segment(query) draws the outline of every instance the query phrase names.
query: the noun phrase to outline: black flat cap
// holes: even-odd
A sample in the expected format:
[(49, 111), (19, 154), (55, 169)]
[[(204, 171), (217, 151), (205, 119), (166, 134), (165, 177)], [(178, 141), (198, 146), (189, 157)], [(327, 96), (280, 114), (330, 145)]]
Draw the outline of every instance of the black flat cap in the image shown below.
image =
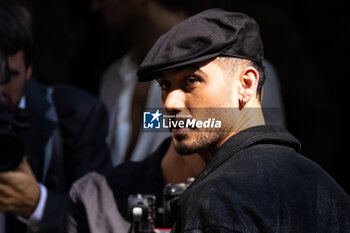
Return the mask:
[(156, 78), (157, 72), (168, 69), (200, 62), (220, 56), (225, 56), (242, 58), (251, 60), (262, 63), (263, 57), (263, 45), (260, 36), (260, 30), (258, 25), (253, 19), (242, 13), (229, 12), (221, 9), (209, 9), (191, 17), (185, 20), (160, 37), (151, 49), (141, 64), (137, 74), (140, 81), (148, 81)]

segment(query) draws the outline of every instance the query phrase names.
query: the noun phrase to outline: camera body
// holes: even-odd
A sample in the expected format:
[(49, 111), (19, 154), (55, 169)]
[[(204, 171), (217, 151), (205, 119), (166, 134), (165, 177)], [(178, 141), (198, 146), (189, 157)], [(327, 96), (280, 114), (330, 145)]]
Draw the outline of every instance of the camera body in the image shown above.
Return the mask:
[[(0, 101), (0, 155), (0, 172), (2, 172), (16, 169), (22, 160), (24, 152), (24, 148), (23, 144), (16, 134), (14, 129), (18, 127), (27, 127), (27, 125), (17, 121), (14, 116), (14, 111), (9, 108), (4, 104)], [(0, 85), (5, 83), (10, 80), (8, 69), (7, 60), (0, 51)]]
[(24, 146), (22, 142), (13, 129), (19, 126), (18, 123), (11, 114), (9, 110), (5, 107), (0, 100), (0, 149), (1, 147), (0, 154), (0, 172), (3, 172), (13, 170), (17, 168), (19, 164), (22, 160), (24, 153)]
[(135, 233), (154, 233), (154, 229), (155, 225), (154, 223), (156, 211), (156, 207), (155, 205), (156, 201), (156, 197), (154, 195), (144, 194), (137, 194), (128, 196), (128, 215)]
[(178, 212), (178, 200), (179, 202), (181, 196), (185, 190), (186, 190), (189, 185), (190, 184), (181, 183), (177, 184), (167, 184), (164, 189), (163, 192), (163, 222), (165, 226), (172, 226), (175, 222)]
[(163, 224), (166, 226), (172, 226), (175, 222), (177, 215), (177, 210), (178, 202), (181, 196), (188, 186), (193, 182), (194, 178), (190, 178), (188, 184), (181, 183), (177, 184), (168, 184), (164, 187), (163, 192), (163, 206), (157, 209), (156, 204), (156, 197), (151, 194), (134, 194), (129, 196), (128, 201), (128, 215), (132, 226), (129, 232), (140, 233), (167, 233), (171, 231), (171, 229), (159, 229), (155, 228), (155, 223), (156, 211), (162, 212), (163, 220)]

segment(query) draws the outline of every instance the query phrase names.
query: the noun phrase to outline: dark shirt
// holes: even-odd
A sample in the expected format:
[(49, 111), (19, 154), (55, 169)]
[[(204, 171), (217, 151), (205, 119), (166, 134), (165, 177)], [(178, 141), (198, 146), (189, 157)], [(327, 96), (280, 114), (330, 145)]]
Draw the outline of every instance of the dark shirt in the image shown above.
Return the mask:
[(242, 233), (265, 232), (296, 232), (300, 233), (321, 232), (327, 233), (334, 232), (350, 232), (350, 198), (333, 179), (318, 165), (298, 153), (300, 146), (299, 142), (284, 129), (273, 126), (259, 126), (247, 129), (233, 136), (222, 145), (207, 166), (199, 175), (192, 185), (184, 192), (179, 204), (179, 215), (172, 232), (238, 232)]

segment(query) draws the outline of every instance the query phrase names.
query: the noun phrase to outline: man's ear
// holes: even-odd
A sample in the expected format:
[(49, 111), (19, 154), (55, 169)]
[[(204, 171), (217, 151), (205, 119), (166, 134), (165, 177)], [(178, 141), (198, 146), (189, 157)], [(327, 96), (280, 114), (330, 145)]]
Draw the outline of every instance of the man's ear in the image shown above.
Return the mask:
[(27, 80), (30, 79), (30, 78), (32, 74), (32, 66), (28, 66), (27, 70), (26, 71), (26, 78)]
[(246, 66), (242, 71), (239, 80), (239, 105), (241, 110), (256, 94), (256, 91), (258, 83), (259, 77), (258, 71), (253, 67), (251, 66)]

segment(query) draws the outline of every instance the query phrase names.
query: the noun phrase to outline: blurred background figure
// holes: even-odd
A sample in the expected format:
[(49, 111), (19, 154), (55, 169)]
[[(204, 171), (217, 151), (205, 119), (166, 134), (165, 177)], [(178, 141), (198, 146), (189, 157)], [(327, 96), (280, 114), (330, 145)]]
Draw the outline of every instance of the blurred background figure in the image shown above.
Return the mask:
[[(9, 233), (34, 232), (58, 232), (61, 225), (64, 199), (72, 183), (81, 176), (90, 171), (107, 171), (111, 166), (108, 149), (105, 141), (109, 124), (105, 107), (96, 97), (77, 89), (63, 85), (59, 85), (51, 87), (43, 86), (31, 78), (32, 70), (32, 60), (34, 55), (31, 18), (29, 11), (21, 5), (12, 0), (8, 1), (2, 0), (0, 4), (0, 50), (5, 61), (6, 78), (2, 79), (0, 85), (1, 125), (2, 129), (11, 129), (12, 137), (18, 138), (23, 149), (17, 161), (12, 161), (13, 157), (18, 157), (11, 148), (6, 148), (7, 144), (2, 144), (0, 151), (1, 160), (0, 167), (0, 208), (1, 218), (0, 231)], [(11, 135), (5, 136), (1, 130), (1, 140), (7, 139)], [(7, 162), (10, 166), (6, 167)]]
[[(257, 20), (261, 28), (261, 32), (265, 50), (265, 56), (273, 65), (278, 74), (282, 96), (285, 115), (286, 128), (302, 142), (302, 153), (318, 163), (330, 173), (346, 191), (350, 192), (350, 184), (347, 177), (348, 171), (346, 160), (344, 153), (347, 144), (344, 137), (338, 131), (344, 124), (342, 119), (346, 114), (344, 92), (340, 91), (339, 86), (344, 80), (344, 70), (335, 67), (347, 67), (347, 62), (350, 33), (350, 16), (347, 12), (346, 1), (342, 0), (336, 0), (329, 3), (321, 3), (315, 0), (289, 0), (285, 1), (265, 0), (193, 0), (185, 2), (184, 9), (191, 14), (209, 8), (218, 7), (231, 11), (243, 12)], [(128, 36), (132, 28), (125, 28), (121, 30), (110, 30), (101, 18), (99, 12), (91, 12), (91, 0), (63, 1), (21, 0), (32, 10), (35, 27), (34, 32), (36, 39), (36, 55), (33, 61), (33, 77), (46, 84), (63, 83), (69, 83), (82, 88), (97, 95), (99, 91), (100, 78), (105, 72), (106, 68), (119, 59), (130, 49), (132, 43)], [(183, 1), (173, 1), (182, 5)]]
[(139, 65), (146, 54), (155, 41), (164, 33), (187, 17), (187, 13), (181, 8), (181, 2), (174, 3), (170, 1), (158, 0), (148, 0), (144, 1), (132, 0), (127, 1), (123, 0), (92, 0), (92, 8), (101, 12), (107, 25), (113, 30), (123, 30), (128, 29), (127, 33), (131, 44), (129, 51), (119, 60), (113, 63), (106, 71), (101, 81), (100, 90), (100, 98), (106, 104), (110, 117), (110, 128), (108, 142), (111, 150), (111, 154), (114, 165), (130, 160), (140, 161), (155, 150), (165, 138), (170, 135), (167, 133), (152, 132), (154, 133), (142, 131), (142, 118), (145, 107), (161, 109), (160, 94), (160, 89), (155, 82), (148, 84), (138, 83), (136, 73)]

